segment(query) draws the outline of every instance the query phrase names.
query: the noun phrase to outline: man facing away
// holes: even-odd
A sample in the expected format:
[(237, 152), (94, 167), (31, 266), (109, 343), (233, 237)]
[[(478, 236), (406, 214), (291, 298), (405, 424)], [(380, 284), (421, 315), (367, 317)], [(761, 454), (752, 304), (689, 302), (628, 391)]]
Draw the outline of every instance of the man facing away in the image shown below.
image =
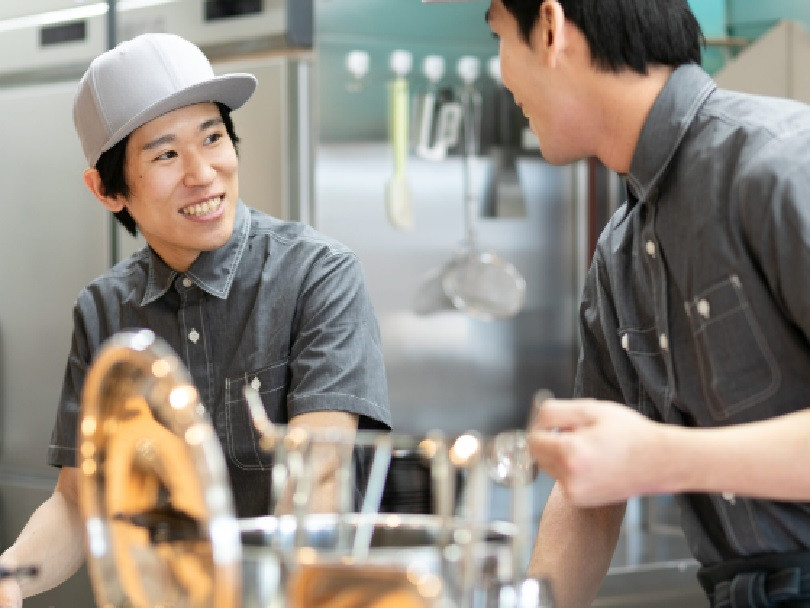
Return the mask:
[[(379, 332), (358, 259), (349, 249), (302, 224), (277, 220), (247, 207), (238, 197), (237, 139), (230, 114), (252, 95), (256, 82), (251, 74), (214, 75), (210, 63), (196, 46), (172, 34), (144, 34), (95, 58), (80, 82), (74, 105), (74, 122), (89, 165), (83, 176), (88, 189), (134, 234), (139, 230), (149, 245), (117, 265), (82, 290), (75, 305), (73, 337), (56, 422), (48, 452), (48, 463), (61, 468), (54, 494), (36, 510), (15, 543), (0, 558), (2, 565), (40, 564), (41, 572), (34, 580), (0, 583), (0, 606), (21, 606), (22, 598), (49, 589), (72, 575), (84, 560), (83, 526), (77, 504), (76, 436), (84, 378), (100, 345), (117, 331), (149, 327), (176, 351), (192, 376), (224, 450), (238, 517), (263, 515), (269, 506), (268, 479), (272, 456), (261, 452), (241, 391), (247, 382), (258, 391), (270, 421), (313, 429), (338, 429), (351, 437), (357, 428), (389, 429), (390, 419)], [(316, 471), (317, 486), (311, 509), (331, 510), (337, 493), (333, 462)]]
[(502, 78), (529, 119), (545, 159), (557, 165), (592, 156), (627, 179), (628, 201), (614, 214), (600, 237), (586, 281), (580, 312), (581, 349), (573, 401), (549, 400), (540, 405), (530, 429), (530, 445), (537, 462), (558, 480), (543, 513), (531, 566), (532, 573), (551, 576), (560, 608), (588, 606), (595, 596), (615, 548), (627, 498), (642, 494), (675, 493), (681, 506), (683, 528), (692, 552), (702, 566), (698, 577), (714, 607), (810, 606), (810, 409), (810, 201), (810, 108), (799, 103), (722, 91), (700, 67), (702, 32), (686, 0), (492, 0), (486, 19), (499, 40)]

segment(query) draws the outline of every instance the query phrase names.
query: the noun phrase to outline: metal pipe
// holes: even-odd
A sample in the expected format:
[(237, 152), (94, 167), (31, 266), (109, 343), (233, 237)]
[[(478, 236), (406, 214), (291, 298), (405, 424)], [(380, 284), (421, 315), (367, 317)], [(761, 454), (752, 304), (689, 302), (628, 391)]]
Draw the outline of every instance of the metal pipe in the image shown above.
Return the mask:
[[(107, 17), (106, 21), (107, 29), (107, 50), (113, 49), (117, 44), (117, 0), (107, 0)], [(109, 264), (111, 268), (118, 262), (119, 258), (118, 222), (113, 213), (109, 217)]]

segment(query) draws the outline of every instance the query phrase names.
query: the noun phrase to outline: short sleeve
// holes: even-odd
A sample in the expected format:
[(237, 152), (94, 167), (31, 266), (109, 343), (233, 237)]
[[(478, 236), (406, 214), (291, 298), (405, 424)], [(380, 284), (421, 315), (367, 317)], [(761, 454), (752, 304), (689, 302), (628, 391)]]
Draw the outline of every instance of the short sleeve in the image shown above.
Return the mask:
[(763, 149), (749, 166), (740, 182), (736, 193), (740, 200), (740, 216), (746, 243), (766, 281), (770, 290), (778, 300), (782, 310), (803, 333), (805, 340), (810, 340), (810, 292), (807, 288), (806, 279), (810, 274), (810, 162), (801, 141), (806, 141), (806, 132), (802, 138), (799, 133), (792, 137), (777, 139)]
[(87, 317), (78, 301), (73, 312), (74, 324), (70, 351), (67, 362), (58, 409), (47, 454), (47, 463), (53, 466), (76, 466), (76, 445), (81, 403), (81, 393), (93, 353), (85, 321)]
[(627, 396), (623, 395), (615, 369), (616, 357), (611, 355), (616, 345), (611, 343), (607, 336), (613, 336), (613, 343), (617, 334), (615, 320), (616, 316), (602, 257), (600, 250), (597, 248), (587, 274), (579, 312), (580, 349), (573, 395), (578, 398), (590, 398), (620, 402), (628, 402)]
[(351, 251), (326, 249), (314, 262), (301, 288), (293, 331), (290, 356), (291, 383), (288, 398), (288, 410), (291, 417), (304, 413), (329, 410), (355, 413), (361, 415), (361, 427), (390, 428), (391, 422), (379, 328), (367, 290), (359, 261)]

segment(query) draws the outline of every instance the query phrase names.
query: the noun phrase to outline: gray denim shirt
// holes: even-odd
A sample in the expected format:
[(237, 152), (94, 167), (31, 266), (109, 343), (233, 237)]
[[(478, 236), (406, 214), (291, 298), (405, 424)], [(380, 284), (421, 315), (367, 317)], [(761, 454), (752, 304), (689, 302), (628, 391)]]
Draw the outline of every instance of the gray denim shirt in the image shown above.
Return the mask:
[[(810, 107), (794, 102), (753, 96), (722, 90), (696, 65), (677, 68), (656, 101), (646, 120), (626, 178), (630, 200), (615, 213), (600, 237), (586, 283), (580, 313), (582, 343), (575, 394), (625, 403), (654, 419), (691, 427), (714, 427), (765, 419), (810, 407)], [(808, 550), (810, 546), (810, 503), (780, 502), (736, 497), (732, 502), (719, 495), (680, 495), (684, 530), (693, 553), (704, 565), (760, 553)]]
[(148, 246), (120, 263), (80, 292), (74, 310), (74, 331), (58, 412), (47, 460), (55, 466), (76, 465), (76, 435), (82, 385), (95, 353), (105, 339), (124, 329), (149, 328), (168, 343), (185, 363), (211, 417), (226, 456), (238, 515), (244, 517), (266, 513), (268, 470), (273, 457), (260, 451), (241, 390), (247, 381), (258, 388), (270, 420), (281, 423), (306, 412), (334, 410), (360, 414), (360, 428), (389, 428), (391, 424), (379, 331), (358, 259), (348, 248), (302, 224), (277, 220), (239, 203), (232, 237), (222, 248), (201, 254), (185, 274), (172, 270)]

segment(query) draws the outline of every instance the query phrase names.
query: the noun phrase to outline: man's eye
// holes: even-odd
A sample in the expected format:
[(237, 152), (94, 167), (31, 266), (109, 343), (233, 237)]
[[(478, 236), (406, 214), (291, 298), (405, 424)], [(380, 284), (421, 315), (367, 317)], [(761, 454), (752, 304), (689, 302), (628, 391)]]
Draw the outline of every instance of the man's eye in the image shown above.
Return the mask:
[(161, 160), (165, 160), (173, 158), (177, 156), (176, 152), (173, 150), (169, 150), (157, 156), (154, 160), (158, 161)]
[(218, 141), (222, 138), (222, 134), (220, 133), (211, 133), (205, 140), (205, 144), (209, 144), (214, 143)]

